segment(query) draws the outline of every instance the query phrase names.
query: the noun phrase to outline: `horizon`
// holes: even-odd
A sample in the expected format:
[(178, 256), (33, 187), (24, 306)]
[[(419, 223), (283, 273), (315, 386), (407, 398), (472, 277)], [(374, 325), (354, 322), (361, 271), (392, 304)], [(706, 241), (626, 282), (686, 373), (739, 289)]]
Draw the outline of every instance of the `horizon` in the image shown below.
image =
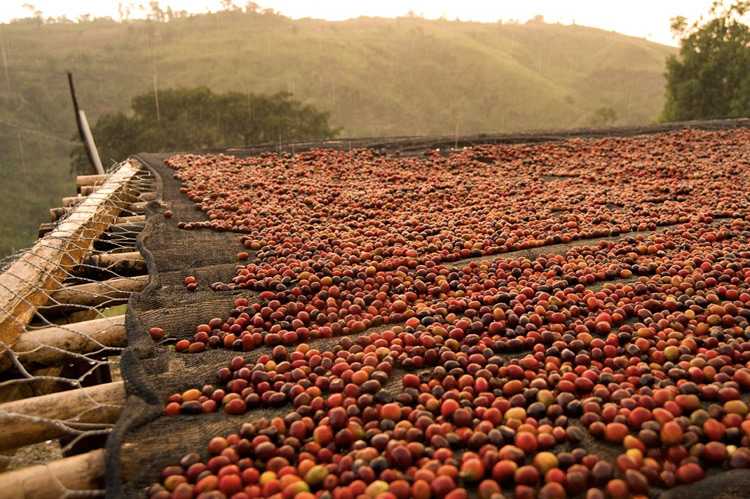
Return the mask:
[[(260, 10), (269, 9), (295, 20), (309, 18), (331, 21), (343, 21), (362, 17), (397, 18), (412, 14), (428, 20), (444, 19), (454, 21), (492, 23), (514, 21), (524, 23), (540, 15), (546, 23), (581, 26), (611, 31), (674, 47), (679, 45), (668, 27), (671, 17), (684, 16), (691, 22), (708, 12), (712, 0), (666, 0), (658, 3), (636, 0), (630, 2), (627, 9), (610, 9), (616, 4), (590, 0), (567, 1), (535, 0), (517, 3), (506, 2), (489, 4), (476, 0), (467, 0), (457, 5), (447, 0), (419, 0), (367, 2), (342, 2), (334, 0), (323, 0), (313, 3), (290, 0), (262, 0), (256, 3)], [(33, 17), (36, 9), (45, 19), (63, 17), (75, 21), (87, 14), (95, 18), (109, 17), (117, 21), (145, 19), (149, 9), (131, 2), (98, 2), (94, 5), (82, 0), (63, 2), (56, 0), (14, 0), (0, 15), (0, 22), (7, 23), (15, 19)], [(219, 12), (224, 8), (220, 0), (163, 0), (158, 3), (162, 9), (184, 10), (190, 14), (205, 14)], [(652, 14), (646, 18), (641, 14), (649, 10)], [(246, 5), (234, 4), (244, 9)]]

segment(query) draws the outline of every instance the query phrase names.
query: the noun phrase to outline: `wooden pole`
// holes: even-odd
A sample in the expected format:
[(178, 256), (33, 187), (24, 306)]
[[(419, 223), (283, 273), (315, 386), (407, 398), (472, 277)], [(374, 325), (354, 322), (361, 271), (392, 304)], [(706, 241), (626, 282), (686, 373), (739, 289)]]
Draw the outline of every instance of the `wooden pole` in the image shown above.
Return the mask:
[(97, 267), (103, 269), (119, 268), (123, 267), (134, 271), (141, 270), (145, 270), (145, 262), (143, 256), (136, 250), (131, 252), (115, 253), (104, 253), (91, 256), (86, 263), (91, 266)]
[(82, 430), (91, 429), (91, 425), (110, 424), (116, 421), (125, 402), (126, 395), (123, 381), (110, 383), (66, 391), (0, 404), (0, 418), (3, 430), (0, 434), (0, 450), (9, 450), (50, 439), (58, 438), (67, 434), (73, 434), (64, 427), (43, 420), (59, 421), (73, 430)]
[(71, 196), (67, 197), (63, 197), (62, 200), (62, 206), (65, 207), (71, 207), (76, 205), (83, 201), (85, 198), (85, 196)]
[(107, 175), (103, 174), (94, 174), (92, 175), (78, 175), (76, 178), (76, 183), (77, 187), (90, 186), (97, 186), (102, 184), (107, 180)]
[(130, 216), (117, 217), (115, 221), (115, 226), (120, 225), (126, 225), (144, 223), (146, 219), (145, 215), (132, 215)]
[(96, 168), (93, 154), (86, 139), (80, 112), (80, 108), (78, 102), (72, 73), (68, 72), (67, 74), (70, 92), (74, 110), (75, 118), (80, 139), (84, 146), (91, 167), (96, 171)]
[(65, 287), (56, 291), (51, 295), (49, 307), (70, 305), (87, 306), (94, 307), (116, 299), (127, 299), (132, 293), (141, 291), (147, 285), (149, 277), (145, 275), (129, 278), (125, 277), (121, 278), (115, 278), (100, 282), (94, 282)]
[(83, 110), (79, 110), (80, 119), (86, 146), (91, 153), (92, 158), (95, 169), (98, 174), (103, 174), (105, 173), (90, 127), (85, 113)]
[(136, 213), (144, 213), (146, 208), (147, 202), (134, 202), (129, 205), (126, 209), (129, 211)]
[[(47, 365), (51, 365), (61, 361), (68, 357), (67, 352), (83, 354), (99, 350), (105, 347), (123, 347), (127, 345), (127, 339), (124, 314), (119, 316), (108, 317), (64, 325), (47, 327), (29, 331), (22, 334), (15, 344), (13, 350), (21, 362)], [(0, 369), (7, 366), (0, 365)]]
[(105, 469), (105, 456), (103, 448), (88, 453), (53, 461), (47, 464), (32, 466), (9, 472), (0, 475), (0, 493), (4, 499), (57, 499), (64, 496), (71, 491), (80, 491), (93, 490), (101, 488), (101, 479), (104, 475)]

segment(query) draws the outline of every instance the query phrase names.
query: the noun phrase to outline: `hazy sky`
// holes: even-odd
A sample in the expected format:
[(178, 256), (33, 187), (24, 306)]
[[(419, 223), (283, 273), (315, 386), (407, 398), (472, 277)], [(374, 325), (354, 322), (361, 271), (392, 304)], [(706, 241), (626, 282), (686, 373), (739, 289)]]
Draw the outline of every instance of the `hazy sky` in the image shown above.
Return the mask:
[[(675, 45), (669, 29), (669, 19), (679, 14), (693, 20), (708, 11), (712, 0), (629, 0), (625, 2), (612, 0), (257, 0), (258, 4), (278, 11), (292, 18), (310, 17), (338, 20), (361, 16), (397, 17), (412, 11), (427, 18), (444, 18), (489, 22), (512, 19), (524, 21), (538, 14), (544, 15), (546, 22), (576, 23), (650, 39), (661, 43)], [(13, 18), (29, 16), (29, 11), (22, 6), (31, 3), (48, 16), (65, 15), (73, 20), (83, 13), (117, 18), (117, 3), (148, 4), (148, 0), (39, 0), (0, 0), (0, 20), (5, 21)], [(220, 9), (221, 0), (159, 0), (162, 7), (170, 6), (174, 9), (201, 12)], [(139, 17), (139, 11), (135, 8), (131, 17)], [(234, 0), (237, 5), (244, 5), (246, 0)]]

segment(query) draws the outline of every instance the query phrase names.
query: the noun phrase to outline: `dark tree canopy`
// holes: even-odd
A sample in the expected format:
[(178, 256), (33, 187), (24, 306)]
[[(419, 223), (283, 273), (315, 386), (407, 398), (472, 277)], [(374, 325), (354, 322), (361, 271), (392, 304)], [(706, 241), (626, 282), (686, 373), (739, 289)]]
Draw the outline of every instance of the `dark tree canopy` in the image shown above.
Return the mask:
[[(133, 97), (131, 104), (131, 113), (104, 114), (97, 121), (93, 133), (103, 163), (107, 165), (139, 152), (185, 151), (247, 145), (271, 142), (285, 142), (297, 140), (314, 140), (334, 137), (339, 132), (328, 124), (329, 115), (292, 98), (291, 94), (284, 92), (268, 95), (247, 94), (236, 92), (217, 94), (204, 87), (188, 89), (172, 89), (158, 90), (158, 101), (153, 92)], [(85, 152), (81, 145), (72, 151), (74, 166), (81, 170), (88, 168)]]
[(679, 57), (669, 56), (666, 69), (666, 100), (662, 115), (662, 120), (671, 121), (746, 116), (750, 115), (750, 27), (744, 20), (750, 10), (750, 0), (735, 1), (727, 6), (721, 1), (713, 2), (710, 20), (697, 22), (690, 27), (686, 25), (684, 18), (674, 18), (672, 28), (681, 38)]

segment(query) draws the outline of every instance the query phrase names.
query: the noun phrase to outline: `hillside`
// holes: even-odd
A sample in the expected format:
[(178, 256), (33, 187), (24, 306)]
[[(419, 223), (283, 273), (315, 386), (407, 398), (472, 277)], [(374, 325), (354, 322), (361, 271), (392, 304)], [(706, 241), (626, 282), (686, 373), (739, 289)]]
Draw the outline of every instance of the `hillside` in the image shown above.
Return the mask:
[[(607, 105), (617, 111), (617, 125), (652, 122), (662, 106), (664, 59), (673, 49), (639, 39), (591, 28), (537, 23), (520, 25), (433, 21), (416, 18), (383, 19), (363, 18), (338, 23), (307, 19), (295, 21), (281, 16), (233, 12), (189, 17), (164, 23), (99, 21), (73, 24), (42, 24), (30, 21), (1, 25), (0, 37), (8, 71), (0, 72), (0, 177), (4, 195), (0, 201), (0, 255), (30, 242), (47, 209), (73, 190), (68, 155), (75, 130), (64, 71), (75, 72), (80, 100), (92, 124), (100, 113), (127, 109), (131, 96), (159, 87), (205, 85), (217, 91), (234, 90), (260, 92), (291, 91), (299, 98), (331, 112), (331, 124), (343, 127), (343, 135), (358, 136), (471, 133), (571, 127), (590, 124), (594, 110)], [(102, 158), (107, 163), (123, 158)]]

